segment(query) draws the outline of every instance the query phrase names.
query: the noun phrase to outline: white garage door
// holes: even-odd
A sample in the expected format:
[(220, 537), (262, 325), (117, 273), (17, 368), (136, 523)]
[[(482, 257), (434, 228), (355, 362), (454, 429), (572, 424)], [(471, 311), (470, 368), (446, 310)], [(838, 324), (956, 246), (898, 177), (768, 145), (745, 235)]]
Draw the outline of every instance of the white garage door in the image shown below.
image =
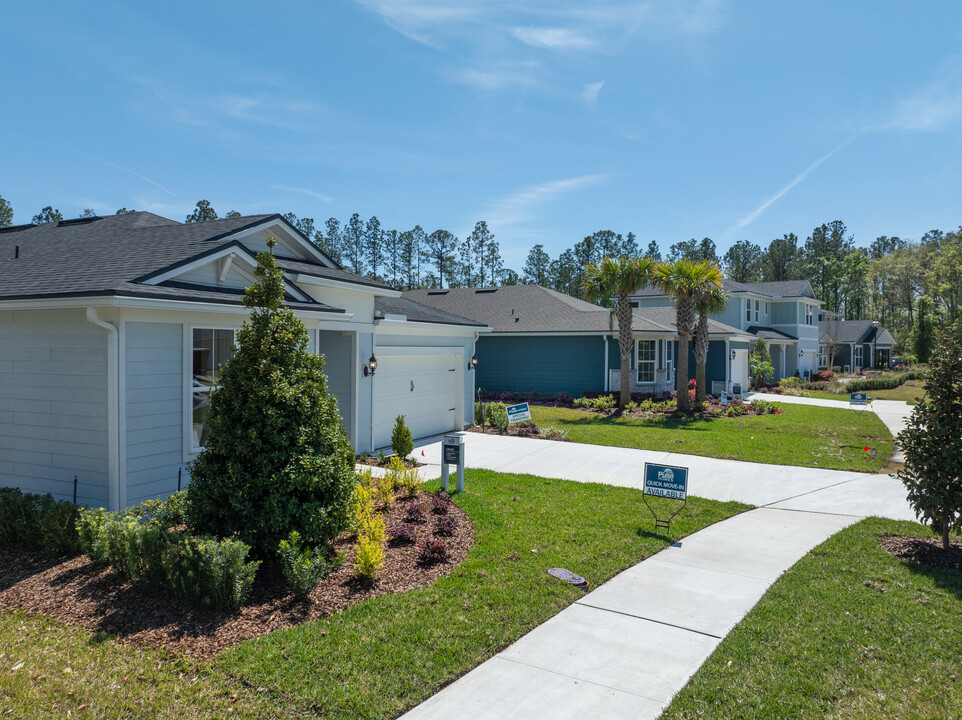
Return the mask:
[(434, 355), (394, 356), (382, 355), (378, 360), (378, 366), (374, 380), (374, 431), (375, 447), (389, 446), (396, 415), (403, 414), (414, 439), (450, 431), (456, 428), (456, 411), (459, 391), (458, 382), (456, 355)]

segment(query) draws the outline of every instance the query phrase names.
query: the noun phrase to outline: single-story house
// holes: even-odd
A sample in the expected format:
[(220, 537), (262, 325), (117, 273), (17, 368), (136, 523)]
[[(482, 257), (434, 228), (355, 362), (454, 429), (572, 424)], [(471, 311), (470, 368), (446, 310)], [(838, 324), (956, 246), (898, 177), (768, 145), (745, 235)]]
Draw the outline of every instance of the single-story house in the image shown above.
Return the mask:
[(389, 445), (395, 415), (404, 414), (415, 438), (460, 429), (473, 421), (474, 374), (471, 363), (477, 337), (488, 330), (483, 323), (416, 303), (381, 282), (347, 272), (276, 213), (185, 225), (145, 212), (0, 229), (0, 484), (71, 499), (76, 475), (78, 503), (119, 508), (168, 494), (187, 481), (186, 466), (205, 444), (207, 399), (217, 384), (218, 366), (233, 353), (236, 333), (250, 313), (242, 306), (243, 290), (253, 282), (256, 253), (266, 250), (269, 235), (278, 241), (273, 251), (285, 273), (286, 303), (307, 326), (311, 350), (325, 356), (330, 393), (336, 396), (346, 431), (358, 453)]
[[(830, 369), (829, 363), (846, 371), (857, 371), (861, 369), (888, 368), (893, 355), (895, 341), (890, 332), (876, 321), (868, 320), (840, 320), (836, 314), (826, 311), (820, 314), (819, 330), (818, 369)], [(830, 359), (831, 351), (834, 347), (834, 358)]]
[[(476, 344), (478, 361), (476, 382), (479, 388), (494, 392), (584, 393), (590, 391), (617, 391), (620, 384), (620, 357), (617, 323), (610, 310), (534, 284), (499, 287), (416, 290), (404, 293), (403, 297), (486, 324), (492, 331), (479, 337)], [(633, 316), (634, 345), (631, 360), (631, 391), (656, 394), (674, 390), (677, 343), (674, 307), (634, 309)], [(714, 320), (709, 322), (710, 342), (705, 374), (709, 392), (719, 392), (735, 383), (748, 388), (748, 354), (750, 335)], [(689, 376), (695, 378), (695, 357), (690, 349)]]
[[(818, 314), (822, 301), (817, 299), (809, 281), (805, 280), (741, 283), (725, 279), (722, 286), (730, 299), (724, 311), (713, 316), (714, 320), (745, 332), (754, 340), (764, 339), (769, 348), (776, 380), (799, 373), (803, 377), (816, 371), (816, 358), (818, 347)], [(669, 307), (673, 301), (657, 287), (649, 286), (635, 292), (630, 298), (634, 306), (642, 308)]]

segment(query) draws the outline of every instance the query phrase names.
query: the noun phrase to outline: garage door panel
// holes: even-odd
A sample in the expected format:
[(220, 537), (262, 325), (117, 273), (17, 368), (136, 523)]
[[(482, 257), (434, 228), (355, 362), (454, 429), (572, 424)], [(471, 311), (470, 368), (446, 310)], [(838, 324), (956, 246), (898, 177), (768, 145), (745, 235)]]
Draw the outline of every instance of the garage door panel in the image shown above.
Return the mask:
[(456, 369), (457, 355), (425, 355), (417, 356), (382, 357), (374, 380), (374, 425), (375, 447), (388, 446), (396, 415), (405, 414), (405, 421), (415, 438), (446, 432), (457, 428), (456, 417), (457, 398), (460, 391)]

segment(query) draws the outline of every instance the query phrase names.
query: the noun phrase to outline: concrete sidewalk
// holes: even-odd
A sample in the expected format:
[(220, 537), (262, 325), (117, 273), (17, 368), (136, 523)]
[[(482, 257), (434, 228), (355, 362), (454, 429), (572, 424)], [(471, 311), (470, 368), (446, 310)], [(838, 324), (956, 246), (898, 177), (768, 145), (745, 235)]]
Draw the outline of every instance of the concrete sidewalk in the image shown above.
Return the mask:
[(723, 521), (684, 539), (610, 580), (402, 717), (408, 720), (439, 720), (453, 717), (477, 720), (614, 718), (655, 719), (727, 634), (758, 601), (770, 585), (808, 551), (857, 519), (856, 517), (760, 508)]
[[(484, 720), (579, 719), (588, 713), (600, 718), (654, 719), (777, 578), (815, 546), (865, 515), (914, 520), (901, 483), (885, 475), (749, 463), (677, 454), (470, 433), (463, 433), (467, 466), (639, 488), (644, 461), (680, 465), (690, 468), (689, 491), (691, 495), (721, 500), (735, 500), (762, 506), (706, 528), (616, 576), (402, 717), (408, 720), (430, 720), (453, 717)], [(420, 444), (414, 454), (428, 463), (425, 475), (435, 478), (439, 474), (440, 442)]]

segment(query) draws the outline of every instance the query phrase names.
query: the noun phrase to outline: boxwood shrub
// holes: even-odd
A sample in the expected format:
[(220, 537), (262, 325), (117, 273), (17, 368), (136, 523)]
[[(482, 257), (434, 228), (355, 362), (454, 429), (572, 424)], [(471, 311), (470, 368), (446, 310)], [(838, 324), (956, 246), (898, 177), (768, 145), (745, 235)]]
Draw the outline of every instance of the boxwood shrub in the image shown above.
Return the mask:
[(0, 544), (22, 544), (41, 550), (44, 554), (52, 556), (74, 555), (81, 551), (76, 528), (78, 513), (77, 507), (69, 501), (57, 501), (50, 494), (42, 495), (22, 492), (19, 488), (0, 488)]

